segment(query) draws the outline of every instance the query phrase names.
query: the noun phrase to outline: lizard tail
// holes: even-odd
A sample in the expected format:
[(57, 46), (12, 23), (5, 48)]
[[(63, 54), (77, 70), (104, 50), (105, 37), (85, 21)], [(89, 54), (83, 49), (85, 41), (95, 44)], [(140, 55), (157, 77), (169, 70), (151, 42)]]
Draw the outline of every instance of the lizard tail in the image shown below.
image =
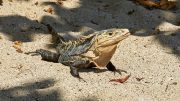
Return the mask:
[(53, 27), (49, 24), (46, 25), (50, 34), (52, 34), (52, 42), (56, 44), (63, 42), (64, 42), (64, 38), (62, 36), (58, 35), (58, 34)]
[(27, 52), (24, 54), (29, 54), (27, 55), (32, 54), (32, 56), (39, 55), (41, 55), (42, 59), (43, 60), (57, 63), (58, 61), (58, 57), (59, 59), (60, 54), (56, 53), (46, 50), (42, 49), (38, 49), (38, 50), (31, 52)]
[(43, 60), (49, 61), (52, 62), (56, 62), (57, 63), (58, 62), (59, 54), (46, 50), (42, 49), (38, 49), (40, 50), (36, 50), (36, 53), (40, 54)]

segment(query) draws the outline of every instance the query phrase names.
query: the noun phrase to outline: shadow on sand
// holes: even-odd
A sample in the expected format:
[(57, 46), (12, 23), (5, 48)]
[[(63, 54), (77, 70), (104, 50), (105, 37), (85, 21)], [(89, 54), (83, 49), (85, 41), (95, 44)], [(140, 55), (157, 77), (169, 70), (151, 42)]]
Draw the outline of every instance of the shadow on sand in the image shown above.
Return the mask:
[(6, 89), (0, 90), (0, 101), (61, 101), (61, 95), (60, 97), (61, 93), (60, 94), (59, 89), (58, 91), (53, 89), (48, 89), (53, 86), (55, 82), (51, 79), (48, 79), (46, 80), (36, 82), (28, 83), (24, 84), (21, 86), (14, 87)]

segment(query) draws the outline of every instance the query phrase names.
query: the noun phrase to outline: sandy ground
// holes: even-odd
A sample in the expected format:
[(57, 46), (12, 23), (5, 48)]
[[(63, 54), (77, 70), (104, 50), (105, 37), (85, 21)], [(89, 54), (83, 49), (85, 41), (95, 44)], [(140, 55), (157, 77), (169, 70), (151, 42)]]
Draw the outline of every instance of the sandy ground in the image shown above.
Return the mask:
[[(12, 0), (13, 2), (3, 0), (3, 4), (0, 8), (0, 91), (0, 101), (180, 101), (180, 25), (180, 4), (177, 0), (177, 8), (174, 10), (162, 10), (156, 9), (150, 10), (126, 0), (65, 0), (62, 5), (57, 4), (54, 0)], [(46, 26), (43, 24), (51, 24), (60, 35), (64, 36), (67, 40), (76, 38), (78, 35), (82, 34), (86, 35), (96, 30), (101, 30), (115, 27), (118, 28), (127, 28), (134, 32), (136, 32), (120, 43), (117, 50), (112, 59), (113, 64), (119, 69), (125, 70), (132, 74), (126, 83), (121, 84), (119, 83), (109, 82), (110, 79), (123, 77), (128, 74), (123, 73), (122, 75), (114, 74), (106, 69), (86, 70), (81, 71), (80, 74), (87, 82), (83, 82), (71, 76), (69, 67), (61, 64), (43, 61), (40, 56), (32, 56), (17, 52), (13, 46), (15, 41), (22, 41), (23, 45), (20, 47), (23, 52), (33, 51), (40, 48), (51, 50), (54, 48), (51, 42), (51, 36), (48, 32)], [(51, 7), (53, 10), (52, 14), (43, 11)], [(154, 34), (153, 31), (158, 28), (161, 32), (158, 34)], [(137, 78), (143, 78), (139, 82)]]

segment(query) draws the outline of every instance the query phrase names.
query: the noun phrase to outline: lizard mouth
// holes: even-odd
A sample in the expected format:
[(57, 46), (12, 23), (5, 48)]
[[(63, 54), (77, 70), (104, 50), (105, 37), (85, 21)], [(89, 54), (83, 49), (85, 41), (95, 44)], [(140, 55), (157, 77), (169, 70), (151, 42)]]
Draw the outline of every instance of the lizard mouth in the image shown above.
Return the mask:
[(130, 32), (128, 32), (123, 35), (119, 36), (115, 38), (113, 38), (109, 40), (107, 40), (98, 45), (98, 47), (105, 47), (113, 45), (117, 45), (118, 43), (124, 39), (126, 39), (130, 34)]

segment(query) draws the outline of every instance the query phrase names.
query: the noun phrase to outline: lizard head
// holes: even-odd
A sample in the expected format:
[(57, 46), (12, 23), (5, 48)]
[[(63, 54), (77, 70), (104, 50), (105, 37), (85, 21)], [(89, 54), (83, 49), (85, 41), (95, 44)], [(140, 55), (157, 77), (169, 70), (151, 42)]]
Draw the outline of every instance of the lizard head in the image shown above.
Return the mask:
[(128, 29), (117, 29), (113, 28), (115, 29), (110, 29), (104, 30), (94, 33), (95, 37), (94, 35), (93, 42), (95, 43), (93, 43), (91, 48), (83, 55), (87, 57), (98, 67), (105, 67), (109, 62), (111, 58), (115, 52), (116, 49), (119, 42), (126, 38), (130, 35), (130, 33)]
[(130, 33), (128, 29), (117, 29), (113, 28), (115, 29), (111, 29), (100, 31), (99, 33), (101, 34), (97, 34), (96, 41), (96, 45), (98, 45), (98, 47), (107, 47), (112, 45), (116, 45), (121, 41), (126, 38), (130, 35)]

